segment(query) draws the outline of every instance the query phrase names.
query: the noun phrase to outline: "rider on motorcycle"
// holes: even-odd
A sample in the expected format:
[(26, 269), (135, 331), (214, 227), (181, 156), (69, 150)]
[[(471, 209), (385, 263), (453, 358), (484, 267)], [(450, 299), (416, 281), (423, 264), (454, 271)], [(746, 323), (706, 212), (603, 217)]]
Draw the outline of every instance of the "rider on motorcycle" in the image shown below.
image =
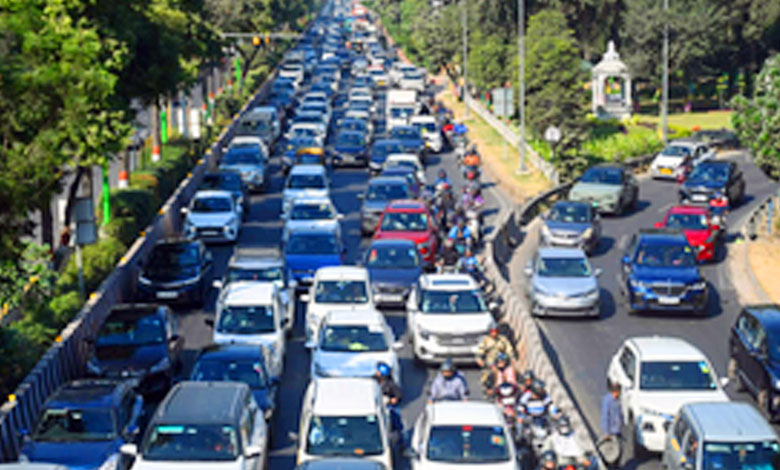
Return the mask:
[(452, 187), (452, 183), (450, 179), (449, 179), (445, 170), (440, 168), (437, 178), (434, 183), (434, 187), (439, 188), (439, 185), (443, 184), (447, 184), (450, 189)]
[(391, 424), (394, 431), (403, 432), (403, 424), (400, 412), (400, 402), (402, 398), (402, 390), (393, 380), (391, 367), (386, 362), (378, 362), (376, 366), (375, 378), (379, 384), (383, 396), (387, 401), (387, 406), (390, 416)]
[(495, 376), (494, 383), (496, 384), (509, 383), (517, 385), (517, 374), (514, 365), (510, 359), (508, 354), (504, 352), (499, 352), (494, 363), (492, 368)]
[(473, 241), (470, 230), (465, 225), (464, 219), (462, 217), (457, 219), (456, 225), (451, 228), (448, 234), (448, 238), (453, 240), (457, 249), (461, 253), (465, 253), (466, 248), (471, 246)]
[(520, 398), (520, 404), (526, 415), (543, 416), (550, 417), (557, 420), (561, 415), (560, 411), (552, 402), (551, 398), (546, 391), (544, 383), (538, 379), (533, 382), (531, 386)]
[(481, 164), (481, 158), (478, 152), (475, 143), (467, 151), (463, 157), (462, 162), (462, 171), (465, 178), (467, 171), (473, 170), (479, 168)]
[(455, 400), (467, 401), (469, 394), (468, 385), (465, 377), (456, 368), (452, 360), (448, 358), (441, 365), (439, 374), (435, 378), (431, 386), (429, 394), (428, 402), (431, 403), (438, 401)]
[(557, 470), (558, 468), (557, 457), (554, 451), (550, 450), (546, 450), (541, 456), (539, 465), (536, 470)]
[[(496, 378), (492, 369), (499, 355), (503, 353), (512, 364), (515, 360), (515, 351), (513, 346), (509, 339), (499, 333), (498, 325), (492, 325), (487, 336), (483, 337), (479, 345), (476, 360), (477, 365), (482, 369), (481, 380), (482, 385), (488, 389), (494, 388), (489, 384), (490, 380)], [(492, 385), (498, 385), (498, 383)]]
[(474, 255), (472, 250), (467, 247), (463, 255), (457, 262), (458, 271), (460, 272), (469, 274), (473, 278), (481, 285), (485, 284), (488, 281), (481, 269), (479, 259)]
[(445, 239), (439, 254), (439, 258), (436, 263), (438, 267), (445, 268), (451, 267), (454, 271), (456, 269), (461, 258), (460, 254), (457, 251), (454, 246), (454, 241), (449, 238)]

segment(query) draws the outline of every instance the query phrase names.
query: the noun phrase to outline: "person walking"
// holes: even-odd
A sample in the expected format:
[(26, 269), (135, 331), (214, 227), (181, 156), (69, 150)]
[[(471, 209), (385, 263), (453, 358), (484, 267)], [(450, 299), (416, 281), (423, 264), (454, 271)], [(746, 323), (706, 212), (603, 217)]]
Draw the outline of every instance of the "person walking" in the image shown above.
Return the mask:
[(620, 396), (621, 390), (619, 384), (610, 382), (608, 393), (604, 395), (601, 405), (601, 429), (603, 437), (599, 442), (599, 447), (606, 462), (611, 469), (617, 468), (619, 463), (622, 449), (622, 432), (624, 424), (624, 418), (620, 401)]

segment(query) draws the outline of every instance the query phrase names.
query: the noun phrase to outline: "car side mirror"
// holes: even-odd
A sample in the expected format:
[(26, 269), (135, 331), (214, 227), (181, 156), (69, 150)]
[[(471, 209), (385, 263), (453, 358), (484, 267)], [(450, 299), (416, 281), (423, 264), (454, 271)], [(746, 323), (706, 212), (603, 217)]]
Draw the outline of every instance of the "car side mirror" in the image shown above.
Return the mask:
[(602, 275), (603, 271), (602, 268), (596, 268), (593, 273), (594, 277), (598, 277)]
[(360, 194), (356, 194), (358, 195), (356, 196), (358, 200), (363, 200), (365, 199), (365, 195), (362, 193), (358, 193)]
[(629, 264), (631, 262), (631, 258), (628, 256), (624, 256), (621, 260), (622, 263), (625, 264)]
[(189, 208), (187, 207), (181, 207), (180, 209), (180, 213), (182, 216), (186, 216), (189, 212)]
[(306, 303), (310, 302), (311, 299), (309, 294), (303, 294), (299, 296), (299, 300), (302, 302)]
[(729, 377), (725, 376), (727, 377), (719, 377), (719, 384), (720, 384), (722, 388), (726, 388), (729, 385), (730, 381)]
[(223, 284), (222, 280), (215, 279), (212, 283), (212, 286), (217, 289), (221, 289), (223, 288)]
[(245, 457), (249, 458), (253, 458), (258, 457), (261, 455), (262, 451), (262, 447), (258, 445), (250, 445), (246, 447), (245, 452)]
[(288, 433), (288, 438), (291, 442), (296, 443), (299, 441), (299, 437), (298, 433), (291, 431), (289, 432)]
[(126, 443), (121, 446), (119, 450), (121, 454), (133, 457), (137, 456), (138, 452), (138, 448), (136, 444), (130, 443)]
[(214, 320), (215, 319), (207, 318), (205, 320), (204, 318), (204, 323), (208, 326), (212, 328), (214, 328), (215, 323)]

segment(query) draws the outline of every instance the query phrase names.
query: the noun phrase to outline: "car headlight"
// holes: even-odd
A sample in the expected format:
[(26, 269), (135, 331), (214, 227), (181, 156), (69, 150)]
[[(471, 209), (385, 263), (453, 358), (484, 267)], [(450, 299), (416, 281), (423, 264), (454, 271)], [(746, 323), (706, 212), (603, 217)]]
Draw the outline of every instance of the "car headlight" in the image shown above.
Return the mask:
[(590, 239), (592, 236), (594, 232), (592, 227), (589, 227), (581, 233), (580, 238), (584, 240), (586, 239)]
[(641, 289), (645, 288), (646, 287), (644, 283), (640, 281), (638, 281), (634, 279), (629, 279), (629, 285), (634, 288)]
[(149, 372), (152, 374), (158, 373), (169, 369), (171, 365), (169, 358), (165, 357), (158, 362), (149, 369)]
[(226, 227), (224, 228), (227, 228), (227, 226), (230, 226), (236, 223), (237, 220), (236, 217), (232, 217), (225, 223)]
[(147, 286), (152, 285), (152, 281), (147, 278), (143, 276), (139, 276), (138, 280), (140, 284), (147, 285)]
[(707, 288), (707, 284), (706, 281), (701, 281), (692, 285), (691, 288), (693, 290), (704, 290)]
[(780, 378), (773, 380), (774, 387), (775, 389), (780, 390)]
[(419, 328), (418, 331), (420, 338), (426, 341), (430, 340), (432, 333), (422, 328)]
[(116, 470), (118, 466), (119, 458), (119, 453), (114, 453), (109, 456), (99, 468), (99, 470)]

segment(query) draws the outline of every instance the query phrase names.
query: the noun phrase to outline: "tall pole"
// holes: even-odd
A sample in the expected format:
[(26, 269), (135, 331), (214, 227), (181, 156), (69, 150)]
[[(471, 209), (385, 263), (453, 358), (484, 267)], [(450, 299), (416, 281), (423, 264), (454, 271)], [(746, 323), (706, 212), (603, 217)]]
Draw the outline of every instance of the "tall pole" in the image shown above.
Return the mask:
[(520, 167), (520, 172), (526, 172), (526, 147), (525, 124), (525, 50), (524, 42), (525, 38), (524, 16), (525, 14), (524, 0), (518, 0), (518, 50), (519, 74), (518, 81), (519, 87), (518, 98), (519, 102), (520, 128), (520, 152), (521, 156)]
[(462, 60), (463, 64), (463, 97), (465, 108), (465, 118), (469, 119), (468, 88), (468, 11), (468, 4), (467, 0), (462, 0), (462, 40), (463, 56)]
[(669, 0), (664, 0), (663, 8), (664, 14), (663, 41), (662, 59), (663, 63), (662, 92), (662, 139), (665, 145), (668, 143), (668, 104), (669, 82), (669, 31), (668, 20)]

